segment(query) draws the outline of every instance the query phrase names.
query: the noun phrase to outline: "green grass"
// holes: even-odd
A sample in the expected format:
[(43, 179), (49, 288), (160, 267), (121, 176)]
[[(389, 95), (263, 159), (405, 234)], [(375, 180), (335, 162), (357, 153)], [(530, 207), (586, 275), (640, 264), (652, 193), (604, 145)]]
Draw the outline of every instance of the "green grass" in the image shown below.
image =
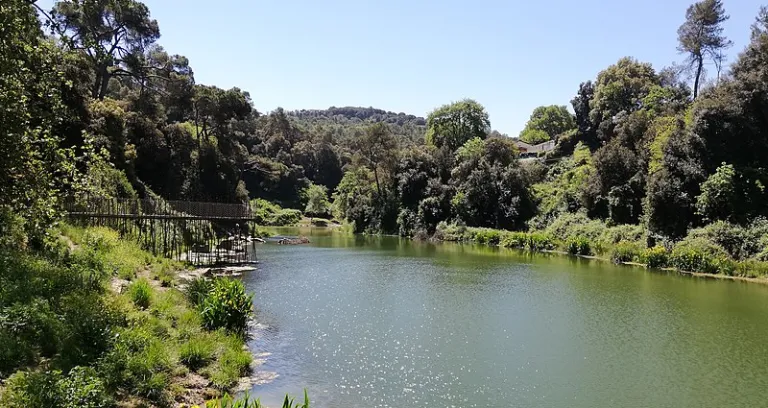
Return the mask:
[[(0, 249), (0, 309), (3, 317), (0, 322), (0, 378), (8, 379), (0, 389), (0, 407), (62, 406), (84, 408), (114, 406), (113, 402), (128, 398), (147, 406), (166, 406), (174, 401), (176, 393), (184, 392), (176, 381), (190, 371), (196, 371), (210, 380), (217, 390), (225, 391), (251, 370), (252, 357), (241, 336), (204, 324), (203, 307), (199, 307), (172, 285), (178, 264), (151, 256), (134, 242), (121, 240), (114, 232), (104, 228), (84, 229), (64, 225), (60, 228), (67, 236), (58, 241), (59, 246), (46, 252), (48, 259), (36, 254)], [(219, 291), (201, 291), (206, 294), (215, 292), (219, 311), (251, 311), (252, 305), (241, 284), (222, 280)], [(122, 295), (108, 290), (110, 279), (128, 275), (119, 271), (131, 271), (131, 279), (139, 271), (150, 271), (161, 284), (155, 289), (146, 278), (135, 280)], [(227, 318), (217, 317), (224, 327), (234, 324)], [(236, 317), (235, 322), (245, 321), (242, 317)], [(78, 402), (66, 402), (71, 397)], [(228, 310), (230, 304), (238, 307)]]
[[(204, 408), (264, 408), (259, 399), (253, 399), (247, 392), (245, 395), (239, 398), (234, 398), (228, 395), (225, 395), (220, 399), (207, 402)], [(303, 399), (303, 402), (298, 402), (292, 397), (286, 395), (281, 406), (283, 408), (310, 408), (310, 400), (307, 392), (305, 388)], [(201, 408), (203, 407), (196, 406), (192, 408)]]
[(149, 283), (146, 279), (140, 279), (132, 284), (129, 288), (128, 292), (131, 299), (136, 306), (142, 309), (148, 308), (150, 304), (153, 290)]

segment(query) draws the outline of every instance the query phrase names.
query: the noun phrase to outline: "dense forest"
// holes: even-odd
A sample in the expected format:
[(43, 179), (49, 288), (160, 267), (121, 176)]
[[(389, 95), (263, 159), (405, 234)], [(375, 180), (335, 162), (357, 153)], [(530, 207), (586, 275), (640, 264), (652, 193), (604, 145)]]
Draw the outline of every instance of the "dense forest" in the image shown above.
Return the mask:
[(2, 119), (9, 142), (2, 145), (2, 206), (7, 214), (21, 214), (30, 237), (36, 237), (55, 213), (57, 198), (84, 190), (104, 196), (129, 197), (154, 194), (170, 199), (235, 202), (257, 198), (304, 211), (312, 194), (324, 191), (333, 208), (313, 205), (318, 214), (353, 223), (355, 231), (430, 236), (440, 222), (513, 230), (544, 229), (561, 215), (576, 214), (611, 225), (641, 225), (649, 243), (680, 240), (692, 229), (717, 221), (747, 226), (766, 214), (766, 172), (761, 159), (768, 148), (764, 113), (768, 13), (761, 9), (752, 28), (752, 40), (729, 68), (722, 65), (730, 44), (721, 25), (728, 17), (721, 1), (705, 0), (691, 5), (677, 30), (682, 63), (660, 70), (628, 56), (577, 86), (570, 110), (561, 104), (536, 108), (519, 139), (533, 144), (555, 139), (557, 149), (547, 153), (546, 161), (520, 161), (514, 140), (493, 130), (484, 106), (470, 99), (439, 106), (425, 118), (371, 108), (344, 107), (315, 110), (257, 112), (247, 91), (197, 84), (188, 58), (170, 53), (159, 45), (160, 29), (146, 5), (134, 0), (58, 1), (53, 10), (41, 10), (27, 0), (4, 4), (3, 98), (7, 108)]
[[(518, 139), (534, 144), (554, 140), (556, 148), (539, 158), (520, 160), (517, 140), (492, 129), (486, 108), (470, 98), (435, 107), (425, 118), (371, 108), (344, 107), (315, 110), (257, 112), (248, 91), (197, 84), (190, 60), (160, 46), (160, 26), (144, 3), (134, 0), (59, 0), (52, 10), (43, 10), (30, 0), (5, 0), (0, 5), (0, 325), (3, 344), (17, 344), (23, 355), (0, 350), (0, 378), (56, 355), (51, 364), (63, 371), (113, 355), (115, 364), (146, 350), (124, 343), (118, 351), (102, 329), (128, 324), (126, 315), (89, 315), (90, 323), (76, 320), (76, 310), (114, 310), (102, 297), (83, 295), (83, 305), (68, 306), (71, 297), (51, 297), (60, 288), (104, 288), (77, 284), (95, 264), (92, 258), (63, 257), (55, 233), (62, 215), (61, 202), (72, 197), (157, 197), (201, 201), (258, 203), (259, 208), (278, 205), (350, 224), (355, 232), (397, 234), (405, 237), (466, 240), (534, 249), (563, 249), (583, 255), (608, 253), (617, 261), (642, 261), (652, 266), (672, 266), (689, 271), (761, 276), (768, 272), (768, 112), (768, 7), (757, 11), (750, 42), (727, 67), (724, 58), (731, 45), (721, 24), (729, 18), (721, 0), (702, 0), (689, 7), (677, 32), (682, 63), (660, 69), (628, 56), (574, 86), (570, 108), (561, 101), (535, 109)], [(77, 382), (97, 381), (98, 388), (159, 399), (168, 383), (151, 367), (145, 367), (158, 386), (144, 389), (132, 367), (100, 367), (128, 377), (101, 377), (89, 371), (71, 377), (17, 377), (17, 383), (37, 389), (40, 381), (81, 389)], [(8, 273), (58, 285), (30, 293)], [(105, 251), (103, 231), (92, 240), (83, 238), (83, 248), (93, 247), (89, 256)], [(44, 345), (46, 337), (66, 329), (73, 344)], [(244, 363), (232, 372), (210, 372), (226, 384), (235, 380)], [(140, 287), (131, 317), (146, 311)], [(71, 352), (81, 342), (99, 347)], [(98, 321), (94, 332), (77, 331)], [(46, 268), (61, 272), (53, 281)]]

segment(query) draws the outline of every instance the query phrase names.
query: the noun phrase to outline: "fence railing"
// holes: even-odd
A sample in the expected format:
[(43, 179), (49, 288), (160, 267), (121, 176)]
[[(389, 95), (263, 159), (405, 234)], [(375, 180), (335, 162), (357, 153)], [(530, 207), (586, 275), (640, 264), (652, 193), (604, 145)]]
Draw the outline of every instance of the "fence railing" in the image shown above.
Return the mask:
[(248, 204), (164, 200), (159, 198), (127, 199), (85, 196), (71, 198), (65, 201), (63, 206), (71, 222), (87, 226), (107, 226), (115, 229), (124, 236), (134, 238), (155, 255), (160, 255), (200, 265), (223, 263), (242, 263), (254, 260), (253, 241), (250, 237), (250, 233), (256, 226)]

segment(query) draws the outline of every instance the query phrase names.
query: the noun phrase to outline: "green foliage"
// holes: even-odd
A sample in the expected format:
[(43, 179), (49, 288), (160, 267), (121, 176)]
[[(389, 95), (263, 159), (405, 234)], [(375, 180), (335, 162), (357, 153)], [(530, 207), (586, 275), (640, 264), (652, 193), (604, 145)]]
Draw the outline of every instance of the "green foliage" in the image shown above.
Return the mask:
[(485, 139), (490, 129), (490, 121), (484, 107), (472, 99), (466, 99), (461, 101), (441, 106), (430, 113), (427, 118), (427, 124), (426, 142), (439, 148), (444, 147), (451, 151), (455, 151), (468, 141), (474, 138)]
[[(244, 396), (236, 399), (226, 394), (220, 399), (210, 401), (206, 403), (205, 407), (192, 407), (195, 408), (262, 408), (263, 406), (258, 399), (253, 400), (247, 392)], [(286, 395), (281, 408), (310, 408), (310, 401), (306, 390), (305, 389), (303, 403), (295, 402), (295, 399), (287, 395)]]
[(710, 221), (721, 220), (728, 220), (735, 212), (738, 206), (738, 200), (744, 199), (737, 194), (737, 180), (738, 176), (733, 165), (723, 163), (705, 182), (701, 184), (701, 194), (697, 198), (696, 206), (698, 211), (705, 219)]
[(482, 142), (471, 140), (458, 151), (456, 166), (451, 174), (456, 190), (452, 203), (457, 216), (469, 225), (502, 229), (522, 229), (526, 221), (534, 215), (535, 207), (529, 184), (529, 180), (526, 173), (517, 160), (517, 150), (512, 140), (497, 138), (490, 138)]
[(670, 256), (670, 264), (675, 267), (683, 271), (733, 275), (735, 268), (735, 264), (728, 255), (725, 249), (702, 238), (688, 238), (675, 245)]
[(192, 280), (188, 283), (185, 291), (185, 295), (188, 301), (193, 305), (198, 306), (202, 304), (207, 296), (213, 288), (214, 281), (203, 277), (199, 277)]
[(687, 54), (688, 70), (694, 73), (695, 80), (694, 91), (694, 99), (697, 97), (705, 59), (710, 57), (719, 70), (723, 62), (722, 54), (724, 49), (728, 48), (733, 44), (722, 35), (723, 29), (722, 24), (729, 19), (724, 10), (722, 0), (702, 0), (690, 6), (686, 12), (686, 21), (678, 28), (679, 51)]
[(523, 131), (520, 133), (520, 139), (528, 143), (535, 144), (553, 139), (562, 134), (575, 129), (576, 127), (574, 116), (568, 111), (566, 106), (551, 105), (537, 107), (533, 112)]
[(587, 238), (580, 236), (574, 237), (569, 237), (566, 242), (565, 247), (566, 245), (567, 252), (573, 255), (582, 255), (587, 256), (592, 254), (590, 242)]
[(617, 264), (628, 262), (635, 262), (641, 260), (643, 252), (643, 248), (634, 242), (623, 242), (623, 241), (616, 244), (612, 249), (610, 255), (611, 261)]
[(306, 214), (310, 214), (314, 216), (321, 216), (329, 214), (331, 204), (328, 200), (327, 192), (327, 188), (324, 186), (314, 184), (310, 184), (304, 192), (307, 203), (304, 211)]
[(501, 231), (492, 229), (480, 228), (482, 229), (472, 229), (472, 240), (480, 244), (485, 244), (495, 246), (500, 244), (501, 240)]
[(616, 64), (609, 67), (599, 73), (594, 88), (594, 95), (590, 103), (590, 119), (593, 124), (600, 126), (600, 136), (604, 139), (610, 139), (613, 135), (612, 123), (615, 116), (622, 112), (631, 113), (641, 108), (642, 101), (659, 81), (657, 74), (649, 63), (641, 63), (629, 57), (625, 57), (619, 60)]
[(30, 371), (21, 371), (10, 377), (5, 385), (5, 389), (0, 396), (0, 402), (4, 407), (13, 408), (41, 407), (82, 408), (109, 408), (115, 405), (101, 380), (92, 369), (81, 367), (74, 367), (66, 377), (59, 371), (34, 372)]
[(132, 284), (129, 288), (128, 292), (131, 299), (136, 306), (142, 309), (148, 308), (150, 304), (152, 296), (152, 289), (148, 281), (142, 278)]
[(247, 326), (247, 319), (251, 316), (253, 307), (252, 302), (252, 295), (248, 295), (242, 282), (238, 280), (221, 278), (214, 280), (211, 290), (207, 294), (200, 305), (203, 324), (207, 329), (212, 330), (222, 328), (235, 333), (244, 333)]
[(278, 205), (262, 199), (256, 199), (251, 201), (251, 210), (255, 219), (258, 224), (273, 226), (280, 226), (293, 225), (299, 222), (303, 216), (302, 212), (294, 209), (283, 209)]
[(182, 343), (179, 349), (179, 361), (191, 370), (193, 371), (197, 371), (205, 366), (213, 360), (215, 349), (215, 345), (209, 337), (202, 336), (190, 338), (184, 343)]
[(661, 246), (654, 246), (656, 247), (644, 249), (639, 258), (641, 262), (646, 264), (650, 268), (663, 268), (669, 266), (669, 254), (665, 247)]
[(551, 139), (550, 135), (546, 132), (542, 130), (536, 129), (524, 129), (520, 134), (519, 138), (522, 141), (532, 145), (535, 145), (549, 141)]
[(731, 258), (738, 260), (744, 260), (754, 257), (760, 253), (768, 241), (768, 222), (764, 219), (759, 219), (754, 221), (749, 227), (745, 227), (721, 221), (715, 222), (704, 227), (691, 230), (688, 236), (690, 238), (700, 238), (705, 239), (725, 249)]

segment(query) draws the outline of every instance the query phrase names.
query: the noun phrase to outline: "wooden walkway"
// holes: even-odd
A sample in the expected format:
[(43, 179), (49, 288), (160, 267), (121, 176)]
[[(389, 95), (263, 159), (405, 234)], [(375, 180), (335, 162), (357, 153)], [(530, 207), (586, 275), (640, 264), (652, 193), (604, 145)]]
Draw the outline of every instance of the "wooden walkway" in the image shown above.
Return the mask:
[(135, 239), (154, 254), (192, 263), (196, 265), (235, 264), (250, 262), (254, 260), (255, 245), (249, 236), (256, 226), (254, 218), (248, 203), (230, 203), (179, 201), (148, 198), (142, 199), (119, 199), (89, 196), (72, 198), (64, 202), (64, 209), (70, 221), (75, 224), (87, 226), (105, 226), (116, 229), (123, 237)]

